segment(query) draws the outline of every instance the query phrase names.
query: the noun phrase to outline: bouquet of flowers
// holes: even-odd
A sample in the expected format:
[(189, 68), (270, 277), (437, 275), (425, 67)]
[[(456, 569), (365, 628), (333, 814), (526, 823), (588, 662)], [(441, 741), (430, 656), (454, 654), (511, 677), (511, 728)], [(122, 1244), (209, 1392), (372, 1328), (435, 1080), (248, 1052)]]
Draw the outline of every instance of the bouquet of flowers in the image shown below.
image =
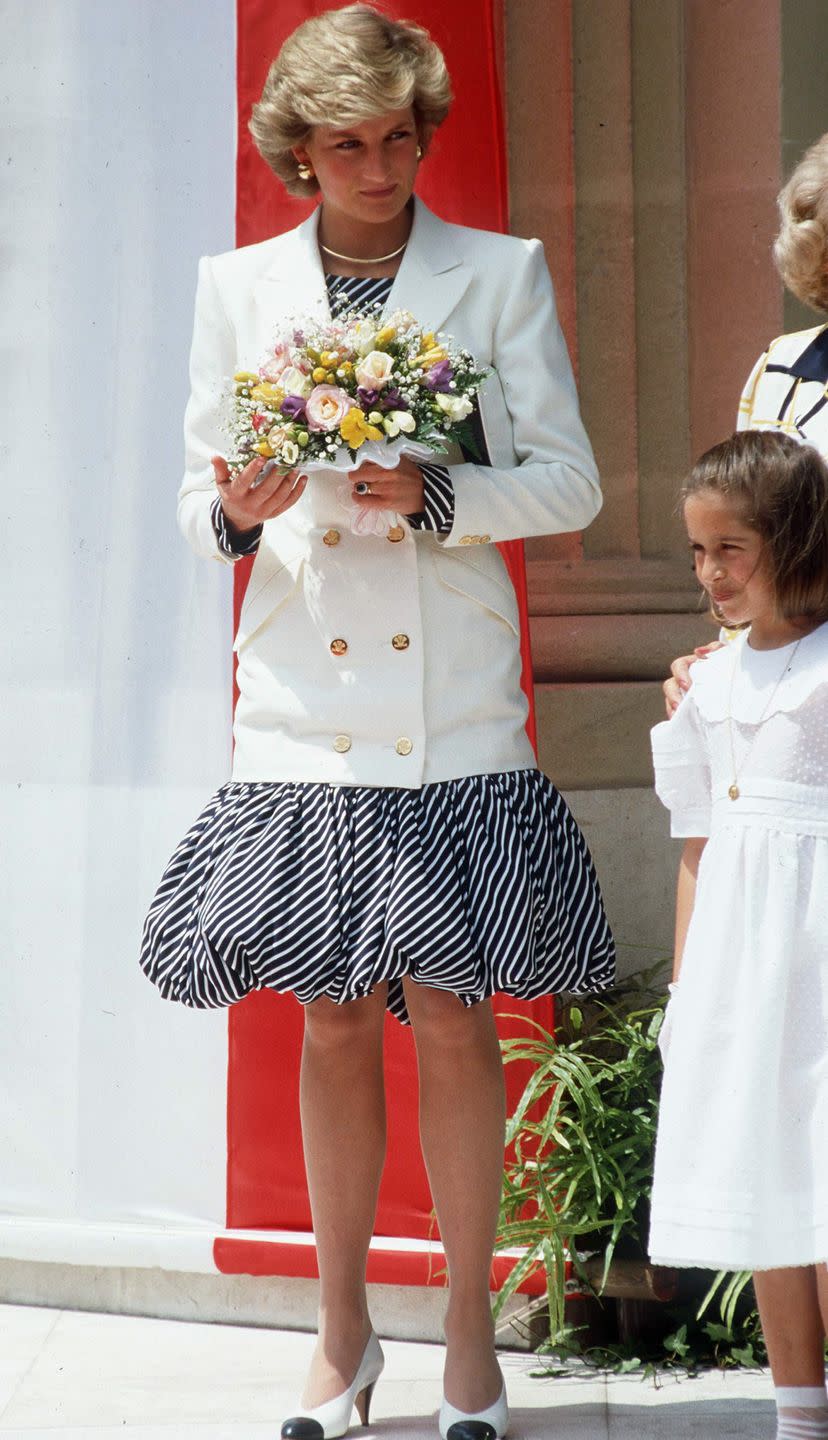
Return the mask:
[(445, 452), (450, 441), (460, 441), (474, 453), (474, 443), (468, 420), (485, 373), (478, 368), (471, 354), (443, 333), (425, 332), (410, 313), (397, 311), (385, 318), (375, 309), (317, 322), (307, 321), (278, 339), (256, 372), (241, 371), (234, 375), (229, 432), (232, 447), (227, 462), (236, 474), (257, 454), (281, 467), (307, 473), (323, 470), (347, 473), (367, 459), (391, 469), (404, 453), (418, 459)]

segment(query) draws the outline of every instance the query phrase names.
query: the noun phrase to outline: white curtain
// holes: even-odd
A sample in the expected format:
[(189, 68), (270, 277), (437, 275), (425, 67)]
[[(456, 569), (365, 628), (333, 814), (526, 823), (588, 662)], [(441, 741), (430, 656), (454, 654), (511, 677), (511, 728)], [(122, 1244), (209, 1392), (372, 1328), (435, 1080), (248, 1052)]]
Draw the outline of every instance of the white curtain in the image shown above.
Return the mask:
[(87, 1259), (71, 1249), (79, 1233), (108, 1235), (111, 1263), (130, 1263), (129, 1245), (111, 1238), (169, 1225), (209, 1230), (224, 1225), (226, 1015), (193, 1013), (162, 1001), (139, 971), (136, 958), (143, 914), (169, 853), (230, 766), (230, 574), (189, 554), (175, 527), (175, 496), (182, 464), (181, 428), (197, 257), (233, 247), (235, 167), (235, 9), (233, 0), (6, 0), (2, 7), (3, 197), (2, 424), (2, 696), (0, 700), (0, 948), (0, 1254), (31, 1254), (33, 1232), (43, 1231), (43, 1259)]

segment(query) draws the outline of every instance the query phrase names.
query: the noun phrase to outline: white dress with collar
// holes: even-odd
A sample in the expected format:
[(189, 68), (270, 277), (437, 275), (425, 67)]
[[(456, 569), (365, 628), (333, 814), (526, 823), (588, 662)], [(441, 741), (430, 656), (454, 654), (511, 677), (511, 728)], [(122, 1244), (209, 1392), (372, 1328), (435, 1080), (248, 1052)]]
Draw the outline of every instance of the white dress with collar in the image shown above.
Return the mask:
[[(745, 633), (693, 670), (693, 685), (673, 718), (652, 730), (657, 793), (670, 811), (674, 836), (710, 836), (701, 861), (678, 989), (668, 1008), (669, 1029), (652, 1196), (651, 1256), (656, 1263), (740, 1270), (796, 1266), (828, 1260), (828, 623), (794, 645), (762, 653), (751, 649)], [(736, 774), (739, 797), (727, 796)]]

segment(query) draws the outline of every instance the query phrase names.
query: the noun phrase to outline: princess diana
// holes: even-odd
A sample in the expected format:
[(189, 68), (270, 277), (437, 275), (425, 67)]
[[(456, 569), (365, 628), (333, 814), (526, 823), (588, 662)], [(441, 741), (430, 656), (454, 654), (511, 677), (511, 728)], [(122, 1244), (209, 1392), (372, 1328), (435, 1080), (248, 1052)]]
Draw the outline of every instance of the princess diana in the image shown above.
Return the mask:
[[(540, 771), (526, 736), (516, 599), (496, 541), (583, 528), (600, 508), (600, 492), (540, 243), (445, 224), (413, 196), (419, 166), (451, 100), (443, 54), (423, 30), (357, 3), (307, 21), (290, 36), (272, 66), (250, 126), (262, 155), (291, 192), (320, 199), (312, 217), (287, 235), (201, 262), (186, 426), (187, 468), (178, 506), (183, 533), (200, 554), (231, 564), (243, 553), (256, 555), (236, 640), (239, 685), (233, 774), (199, 818), (168, 866), (147, 921), (142, 964), (164, 995), (194, 1006), (231, 1004), (258, 986), (293, 991), (306, 1008), (302, 1079), (303, 1138), (321, 1281), (319, 1336), (297, 1412), (281, 1429), (286, 1440), (344, 1435), (355, 1408), (364, 1422), (383, 1360), (368, 1314), (364, 1277), (385, 1147), (382, 1042), (385, 1007), (413, 1027), (419, 1066), (422, 1144), (450, 1274), (441, 1434), (455, 1440), (504, 1435), (509, 1413), (494, 1346), (488, 1283), (503, 1164), (504, 1088), (490, 997), (497, 990), (528, 998), (559, 989), (599, 989), (613, 977), (613, 949), (587, 847), (562, 798)], [(233, 479), (223, 459), (220, 398), (223, 377), (258, 362), (288, 320), (328, 306), (333, 314), (370, 302), (409, 310), (434, 330), (444, 327), (492, 371), (479, 396), (480, 459), (353, 471), (364, 505), (397, 516), (382, 535), (354, 535), (330, 475), (266, 472), (258, 458)]]

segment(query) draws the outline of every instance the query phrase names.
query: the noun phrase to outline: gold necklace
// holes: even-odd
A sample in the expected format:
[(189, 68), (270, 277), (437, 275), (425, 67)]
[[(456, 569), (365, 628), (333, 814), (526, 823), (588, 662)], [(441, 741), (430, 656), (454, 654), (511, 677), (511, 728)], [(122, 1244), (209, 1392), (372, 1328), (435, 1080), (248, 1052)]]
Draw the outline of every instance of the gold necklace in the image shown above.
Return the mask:
[(319, 243), (322, 250), (333, 257), (347, 262), (362, 265), (370, 265), (384, 263), (397, 257), (407, 248), (408, 239), (399, 248), (384, 256), (367, 258), (359, 257), (354, 257), (337, 252), (320, 241)]
[(767, 714), (784, 677), (790, 671), (803, 636), (795, 644), (792, 652), (784, 667), (756, 724), (756, 730), (737, 770), (733, 739), (732, 706), (734, 685), (739, 655), (735, 652), (731, 673), (727, 714), (731, 767), (733, 778), (727, 792), (729, 798), (734, 801), (740, 797), (738, 779), (758, 737), (759, 729)]

